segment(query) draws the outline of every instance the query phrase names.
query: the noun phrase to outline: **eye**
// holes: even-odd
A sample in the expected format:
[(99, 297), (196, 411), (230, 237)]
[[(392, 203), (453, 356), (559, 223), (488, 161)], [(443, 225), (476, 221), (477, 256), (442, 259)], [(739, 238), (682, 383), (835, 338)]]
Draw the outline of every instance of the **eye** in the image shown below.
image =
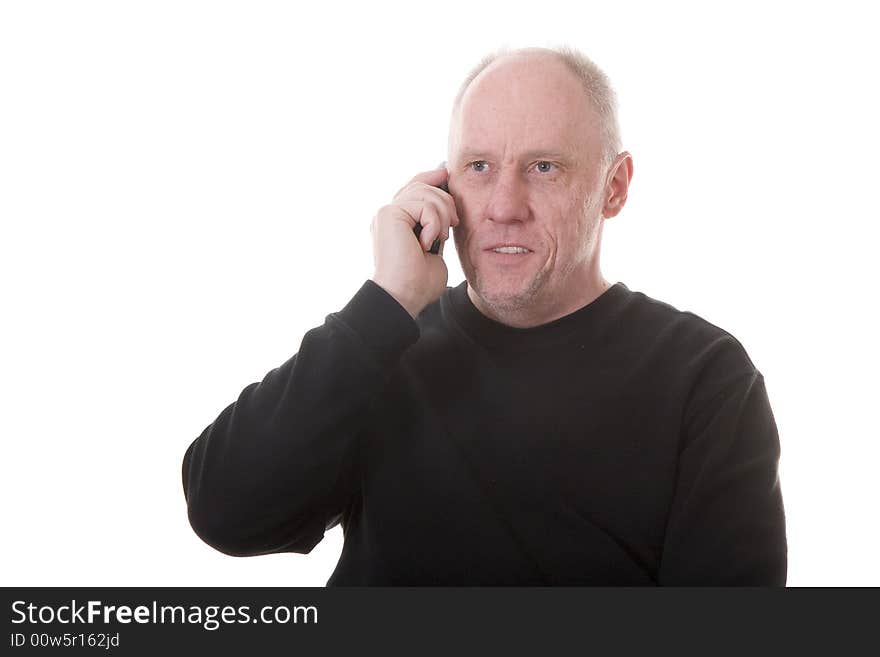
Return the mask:
[(475, 171), (480, 172), (484, 171), (487, 164), (487, 161), (475, 161), (471, 162), (469, 166)]
[(547, 161), (541, 161), (537, 163), (536, 168), (542, 173), (550, 173), (550, 167), (556, 166), (552, 163)]

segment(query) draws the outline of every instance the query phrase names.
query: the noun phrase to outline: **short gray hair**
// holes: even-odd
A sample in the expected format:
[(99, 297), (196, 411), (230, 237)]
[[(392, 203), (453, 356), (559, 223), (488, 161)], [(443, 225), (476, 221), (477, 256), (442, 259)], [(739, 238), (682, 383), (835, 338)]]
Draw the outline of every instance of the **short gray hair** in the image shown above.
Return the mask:
[(576, 49), (564, 45), (551, 48), (521, 48), (513, 50), (504, 46), (484, 56), (480, 61), (469, 73), (461, 85), (453, 103), (453, 117), (464, 95), (472, 82), (490, 65), (503, 56), (531, 53), (544, 53), (554, 55), (574, 73), (581, 82), (599, 117), (600, 136), (603, 150), (602, 156), (605, 166), (609, 165), (621, 150), (620, 130), (617, 115), (617, 98), (607, 76), (592, 60)]

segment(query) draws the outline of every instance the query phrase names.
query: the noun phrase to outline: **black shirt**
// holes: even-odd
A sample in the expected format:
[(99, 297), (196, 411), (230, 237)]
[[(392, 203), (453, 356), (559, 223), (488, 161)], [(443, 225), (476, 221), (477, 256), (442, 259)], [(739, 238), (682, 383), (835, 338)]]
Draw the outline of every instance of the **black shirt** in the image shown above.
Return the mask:
[(344, 550), (327, 585), (785, 585), (787, 560), (784, 512), (778, 476), (779, 439), (762, 376), (735, 337), (693, 314), (615, 284), (588, 305), (558, 320), (533, 328), (513, 328), (484, 317), (471, 303), (464, 283), (448, 290), (414, 321), (392, 297), (369, 280), (343, 309), (306, 334), (297, 354), (243, 391), (192, 444), (184, 456), (183, 479), (191, 524), (201, 538), (217, 549), (234, 556), (310, 551), (338, 521), (344, 529)]

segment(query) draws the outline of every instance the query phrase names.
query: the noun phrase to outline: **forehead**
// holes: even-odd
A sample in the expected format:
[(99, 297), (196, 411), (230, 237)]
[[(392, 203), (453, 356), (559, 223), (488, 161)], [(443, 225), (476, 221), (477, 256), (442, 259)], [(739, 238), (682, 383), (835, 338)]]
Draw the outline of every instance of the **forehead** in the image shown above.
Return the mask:
[(500, 61), (492, 64), (475, 79), (462, 97), (453, 128), (457, 138), (455, 142), (459, 150), (490, 150), (494, 148), (526, 148), (530, 150), (577, 151), (594, 146), (598, 133), (597, 114), (580, 81), (565, 65), (554, 58), (533, 56)]

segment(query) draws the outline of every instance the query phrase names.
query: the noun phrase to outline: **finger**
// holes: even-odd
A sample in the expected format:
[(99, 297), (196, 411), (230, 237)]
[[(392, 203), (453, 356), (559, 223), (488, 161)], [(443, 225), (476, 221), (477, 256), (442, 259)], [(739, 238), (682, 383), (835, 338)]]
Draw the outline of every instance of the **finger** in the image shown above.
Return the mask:
[(457, 226), (459, 222), (455, 200), (448, 190), (422, 183), (414, 183), (409, 190), (406, 191), (405, 196), (409, 196), (411, 194), (416, 195), (420, 192), (425, 196), (429, 195), (439, 200), (446, 207), (450, 225)]
[[(439, 224), (433, 234), (434, 239), (442, 234), (448, 238), (451, 219), (447, 205), (432, 195), (423, 200), (419, 198), (409, 200), (405, 199), (396, 201), (393, 205), (401, 209), (412, 221), (412, 225), (421, 224), (423, 232), (427, 228), (429, 223)], [(429, 208), (433, 209), (430, 214), (426, 214)]]
[[(425, 202), (431, 200), (439, 204), (443, 211), (442, 213), (446, 227), (453, 226), (458, 226), (460, 222), (455, 201), (449, 193), (432, 186), (422, 183), (415, 183), (406, 188), (394, 199), (393, 203), (397, 205), (407, 204), (412, 201), (421, 202)], [(415, 222), (419, 221), (417, 216)]]
[(437, 187), (448, 182), (448, 170), (444, 167), (428, 171), (421, 172), (415, 176), (400, 189), (395, 196), (396, 197), (409, 187), (417, 183), (422, 183), (433, 187)]
[(424, 182), (412, 182), (398, 192), (393, 199), (391, 203), (395, 203), (401, 200), (410, 200), (415, 199), (420, 200), (430, 198), (434, 198), (438, 200), (453, 199), (448, 193), (438, 187), (430, 185)]
[(440, 238), (444, 229), (444, 223), (439, 210), (437, 206), (430, 202), (426, 202), (423, 206), (420, 221), (422, 228), (419, 239), (425, 251), (430, 251), (435, 241)]
[(410, 183), (421, 182), (437, 188), (448, 181), (448, 171), (446, 168), (444, 162), (444, 165), (435, 169), (419, 173), (411, 179)]

